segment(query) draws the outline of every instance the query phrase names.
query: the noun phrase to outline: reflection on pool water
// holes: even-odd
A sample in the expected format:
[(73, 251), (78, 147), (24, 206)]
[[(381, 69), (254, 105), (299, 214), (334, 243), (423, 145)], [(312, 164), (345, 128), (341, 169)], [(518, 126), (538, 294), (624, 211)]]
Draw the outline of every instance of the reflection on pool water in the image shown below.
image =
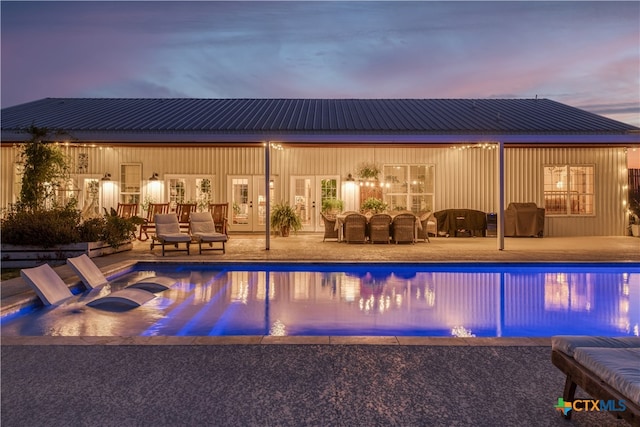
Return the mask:
[(85, 306), (86, 301), (96, 296), (83, 293), (55, 307), (39, 308), (2, 316), (1, 333), (5, 336), (53, 335), (64, 336), (216, 336), (220, 335), (467, 336), (490, 337), (546, 337), (559, 334), (605, 335), (610, 336), (640, 335), (640, 264), (463, 264), (435, 266), (428, 264), (199, 264), (163, 265), (139, 263), (130, 271), (114, 279), (110, 289), (104, 289), (102, 293), (121, 288), (145, 275), (155, 273), (175, 277), (179, 283), (143, 306), (127, 311), (107, 311)]

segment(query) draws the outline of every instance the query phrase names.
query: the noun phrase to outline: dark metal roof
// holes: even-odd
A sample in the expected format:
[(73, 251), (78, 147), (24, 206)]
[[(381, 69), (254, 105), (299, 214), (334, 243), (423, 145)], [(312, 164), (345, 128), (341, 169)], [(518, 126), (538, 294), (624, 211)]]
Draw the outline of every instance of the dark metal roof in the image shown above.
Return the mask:
[(209, 99), (177, 98), (152, 99), (118, 98), (47, 98), (2, 109), (1, 124), (2, 131), (17, 131), (33, 125), (54, 130), (63, 130), (67, 132), (129, 133), (212, 134), (358, 134), (416, 134), (431, 135), (454, 134), (470, 135), (477, 134), (625, 134), (639, 132), (639, 128), (547, 99)]

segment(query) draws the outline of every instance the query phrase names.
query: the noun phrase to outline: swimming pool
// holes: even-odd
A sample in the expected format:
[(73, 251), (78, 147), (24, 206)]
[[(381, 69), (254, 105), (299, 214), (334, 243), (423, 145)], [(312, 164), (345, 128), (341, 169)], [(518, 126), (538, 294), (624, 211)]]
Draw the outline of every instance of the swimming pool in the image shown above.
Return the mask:
[(176, 277), (178, 283), (141, 307), (126, 311), (106, 311), (85, 306), (87, 293), (77, 295), (58, 306), (23, 310), (1, 317), (2, 336), (214, 336), (247, 335), (300, 336), (308, 335), (361, 336), (419, 336), (546, 337), (562, 334), (604, 335), (611, 336), (638, 335), (640, 326), (640, 264), (338, 264), (272, 263), (204, 264), (158, 264), (142, 262), (112, 280), (111, 289), (119, 289), (144, 276), (154, 273)]

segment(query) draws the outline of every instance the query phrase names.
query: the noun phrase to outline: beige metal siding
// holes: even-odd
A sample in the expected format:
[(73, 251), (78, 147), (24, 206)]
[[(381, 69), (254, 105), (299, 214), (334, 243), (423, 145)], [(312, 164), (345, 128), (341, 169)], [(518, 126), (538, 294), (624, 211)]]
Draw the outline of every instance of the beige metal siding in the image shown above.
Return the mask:
[(1, 181), (0, 190), (0, 198), (1, 204), (0, 208), (4, 209), (11, 203), (13, 202), (14, 172), (14, 165), (16, 158), (17, 151), (13, 147), (7, 146), (2, 146), (0, 149), (0, 158), (1, 166), (0, 177)]
[(535, 202), (539, 207), (544, 207), (543, 190), (543, 167), (547, 165), (561, 165), (565, 164), (580, 165), (595, 165), (595, 216), (588, 216), (545, 217), (545, 236), (613, 235), (625, 235), (625, 216), (623, 202), (626, 185), (626, 156), (623, 148), (603, 148), (509, 148), (505, 150), (505, 208), (511, 202)]
[[(447, 147), (404, 146), (377, 146), (323, 147), (285, 146), (283, 150), (272, 150), (270, 171), (280, 185), (280, 199), (289, 200), (289, 181), (291, 175), (338, 175), (344, 178), (350, 173), (355, 174), (359, 164), (363, 162), (374, 162), (381, 166), (388, 164), (435, 164), (435, 210), (454, 208), (467, 208), (490, 212), (497, 212), (497, 150), (474, 148), (460, 150)], [(511, 202), (533, 202), (543, 207), (543, 166), (554, 164), (594, 164), (596, 174), (595, 217), (546, 217), (545, 236), (607, 235), (625, 235), (626, 223), (623, 204), (627, 184), (626, 157), (623, 148), (506, 148), (505, 153), (505, 207)], [(74, 167), (80, 152), (88, 153), (89, 157), (87, 174), (101, 176), (107, 171), (118, 180), (119, 165), (123, 163), (141, 163), (143, 180), (156, 171), (163, 178), (165, 174), (192, 174), (215, 175), (214, 196), (216, 201), (228, 200), (226, 175), (264, 175), (264, 149), (260, 147), (73, 147), (64, 147)], [(12, 201), (13, 164), (17, 153), (16, 148), (2, 146), (2, 191), (0, 195), (3, 208)]]

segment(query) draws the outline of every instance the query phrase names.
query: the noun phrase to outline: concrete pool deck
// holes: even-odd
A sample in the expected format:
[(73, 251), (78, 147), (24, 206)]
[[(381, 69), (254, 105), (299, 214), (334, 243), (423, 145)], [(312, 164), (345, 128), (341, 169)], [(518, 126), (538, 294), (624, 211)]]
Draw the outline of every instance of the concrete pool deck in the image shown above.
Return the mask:
[[(544, 338), (306, 337), (244, 337), (2, 337), (2, 397), (1, 418), (2, 426), (79, 425), (119, 426), (124, 425), (185, 426), (195, 425), (246, 426), (387, 426), (391, 425), (476, 426), (626, 426), (606, 412), (579, 412), (567, 423), (554, 407), (564, 388), (564, 375), (550, 363), (550, 339)], [(350, 245), (334, 242), (322, 242), (322, 236), (303, 233), (286, 238), (272, 238), (270, 251), (264, 250), (264, 235), (231, 235), (226, 254), (207, 252), (203, 255), (169, 252), (162, 258), (159, 247), (150, 252), (149, 243), (135, 242), (134, 250), (93, 259), (107, 275), (138, 260), (165, 262), (305, 261), (320, 262), (609, 262), (640, 263), (640, 239), (628, 237), (505, 239), (505, 250), (497, 251), (495, 238), (432, 238), (430, 243), (407, 245)], [(35, 295), (19, 277), (1, 283), (2, 310), (33, 300)], [(55, 268), (70, 286), (79, 281), (67, 266)]]

